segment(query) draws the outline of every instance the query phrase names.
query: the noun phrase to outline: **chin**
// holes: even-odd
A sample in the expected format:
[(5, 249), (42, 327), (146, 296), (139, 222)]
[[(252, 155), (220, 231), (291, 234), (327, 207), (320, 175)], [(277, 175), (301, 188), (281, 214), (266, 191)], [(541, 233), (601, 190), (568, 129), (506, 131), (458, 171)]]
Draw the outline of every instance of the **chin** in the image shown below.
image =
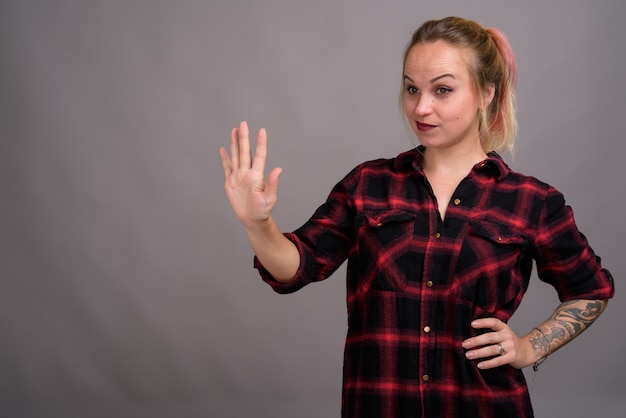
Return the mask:
[(442, 141), (433, 140), (432, 138), (428, 138), (420, 137), (420, 135), (417, 135), (418, 142), (422, 145), (426, 147), (433, 148), (438, 148), (444, 146), (446, 145), (440, 142)]

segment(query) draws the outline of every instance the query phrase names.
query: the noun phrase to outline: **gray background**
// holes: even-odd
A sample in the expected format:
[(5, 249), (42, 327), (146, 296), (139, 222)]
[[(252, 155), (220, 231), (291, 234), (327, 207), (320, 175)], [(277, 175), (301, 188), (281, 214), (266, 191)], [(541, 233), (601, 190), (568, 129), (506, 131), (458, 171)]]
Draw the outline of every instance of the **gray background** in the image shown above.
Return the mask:
[[(616, 279), (618, 292), (605, 314), (587, 333), (545, 362), (536, 378), (528, 372), (537, 417), (624, 417), (626, 381), (623, 284), (626, 129), (625, 1), (348, 1), (326, 0), (256, 1), (69, 1), (1, 0), (0, 11), (0, 417), (328, 417), (339, 416), (342, 349), (346, 329), (344, 267), (329, 280), (288, 296), (275, 295), (256, 275), (246, 237), (226, 202), (218, 146), (227, 145), (230, 129), (245, 118), (254, 130), (266, 126), (270, 140), (269, 165), (284, 167), (276, 216), (283, 230), (297, 228), (325, 198), (331, 187), (359, 161), (391, 156), (413, 146), (401, 123), (397, 105), (402, 51), (413, 30), (425, 20), (456, 14), (502, 29), (510, 39), (519, 61), (519, 146), (512, 167), (551, 183), (565, 193), (581, 228)], [(558, 303), (554, 290), (535, 279), (512, 325), (521, 334), (547, 317)]]

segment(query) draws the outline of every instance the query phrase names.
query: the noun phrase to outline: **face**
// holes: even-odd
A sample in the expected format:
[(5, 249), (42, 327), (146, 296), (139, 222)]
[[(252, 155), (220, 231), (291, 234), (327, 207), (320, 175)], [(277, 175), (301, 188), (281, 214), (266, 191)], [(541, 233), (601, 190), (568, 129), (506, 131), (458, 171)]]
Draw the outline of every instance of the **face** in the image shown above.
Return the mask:
[(407, 118), (418, 137), (421, 144), (429, 148), (447, 149), (451, 147), (462, 149), (466, 147), (480, 147), (479, 130), (479, 110), (487, 106), (493, 97), (493, 88), (485, 90), (481, 95), (477, 94), (469, 71), (467, 52), (444, 41), (438, 41), (430, 43), (421, 43), (412, 47), (407, 56), (404, 69), (404, 107)]

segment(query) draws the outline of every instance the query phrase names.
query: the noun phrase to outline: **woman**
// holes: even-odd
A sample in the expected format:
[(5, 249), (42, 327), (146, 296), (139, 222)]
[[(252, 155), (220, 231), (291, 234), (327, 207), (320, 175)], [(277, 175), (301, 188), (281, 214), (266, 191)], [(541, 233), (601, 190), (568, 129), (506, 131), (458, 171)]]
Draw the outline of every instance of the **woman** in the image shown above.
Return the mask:
[[(361, 163), (334, 187), (327, 200), (303, 226), (292, 233), (281, 234), (272, 217), (280, 171), (277, 167), (264, 179), (267, 133), (259, 130), (255, 155), (252, 159), (246, 122), (231, 132), (231, 153), (220, 150), (226, 177), (225, 190), (256, 254), (256, 265), (265, 281), (280, 293), (292, 292), (311, 282), (326, 279), (347, 259), (348, 333), (345, 348), (342, 417), (532, 417), (533, 413), (522, 368), (535, 365), (585, 330), (603, 311), (614, 292), (613, 281), (575, 225), (572, 212), (556, 189), (534, 178), (511, 171), (495, 151), (512, 147), (516, 127), (514, 111), (515, 62), (508, 42), (500, 32), (458, 17), (426, 22), (414, 34), (404, 53), (401, 102), (406, 118), (422, 145), (392, 158)], [(520, 338), (507, 324), (526, 291), (534, 258), (540, 279), (554, 286), (562, 303), (547, 320)]]

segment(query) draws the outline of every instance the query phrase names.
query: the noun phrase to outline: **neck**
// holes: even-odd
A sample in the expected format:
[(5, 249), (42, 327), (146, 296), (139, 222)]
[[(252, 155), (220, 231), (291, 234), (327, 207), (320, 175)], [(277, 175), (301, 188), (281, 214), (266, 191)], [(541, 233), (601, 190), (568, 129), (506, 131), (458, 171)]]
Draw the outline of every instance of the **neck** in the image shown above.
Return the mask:
[(428, 148), (424, 151), (423, 167), (426, 172), (453, 175), (466, 175), (472, 168), (476, 164), (487, 158), (486, 154), (480, 145), (463, 149), (453, 148), (448, 149)]

